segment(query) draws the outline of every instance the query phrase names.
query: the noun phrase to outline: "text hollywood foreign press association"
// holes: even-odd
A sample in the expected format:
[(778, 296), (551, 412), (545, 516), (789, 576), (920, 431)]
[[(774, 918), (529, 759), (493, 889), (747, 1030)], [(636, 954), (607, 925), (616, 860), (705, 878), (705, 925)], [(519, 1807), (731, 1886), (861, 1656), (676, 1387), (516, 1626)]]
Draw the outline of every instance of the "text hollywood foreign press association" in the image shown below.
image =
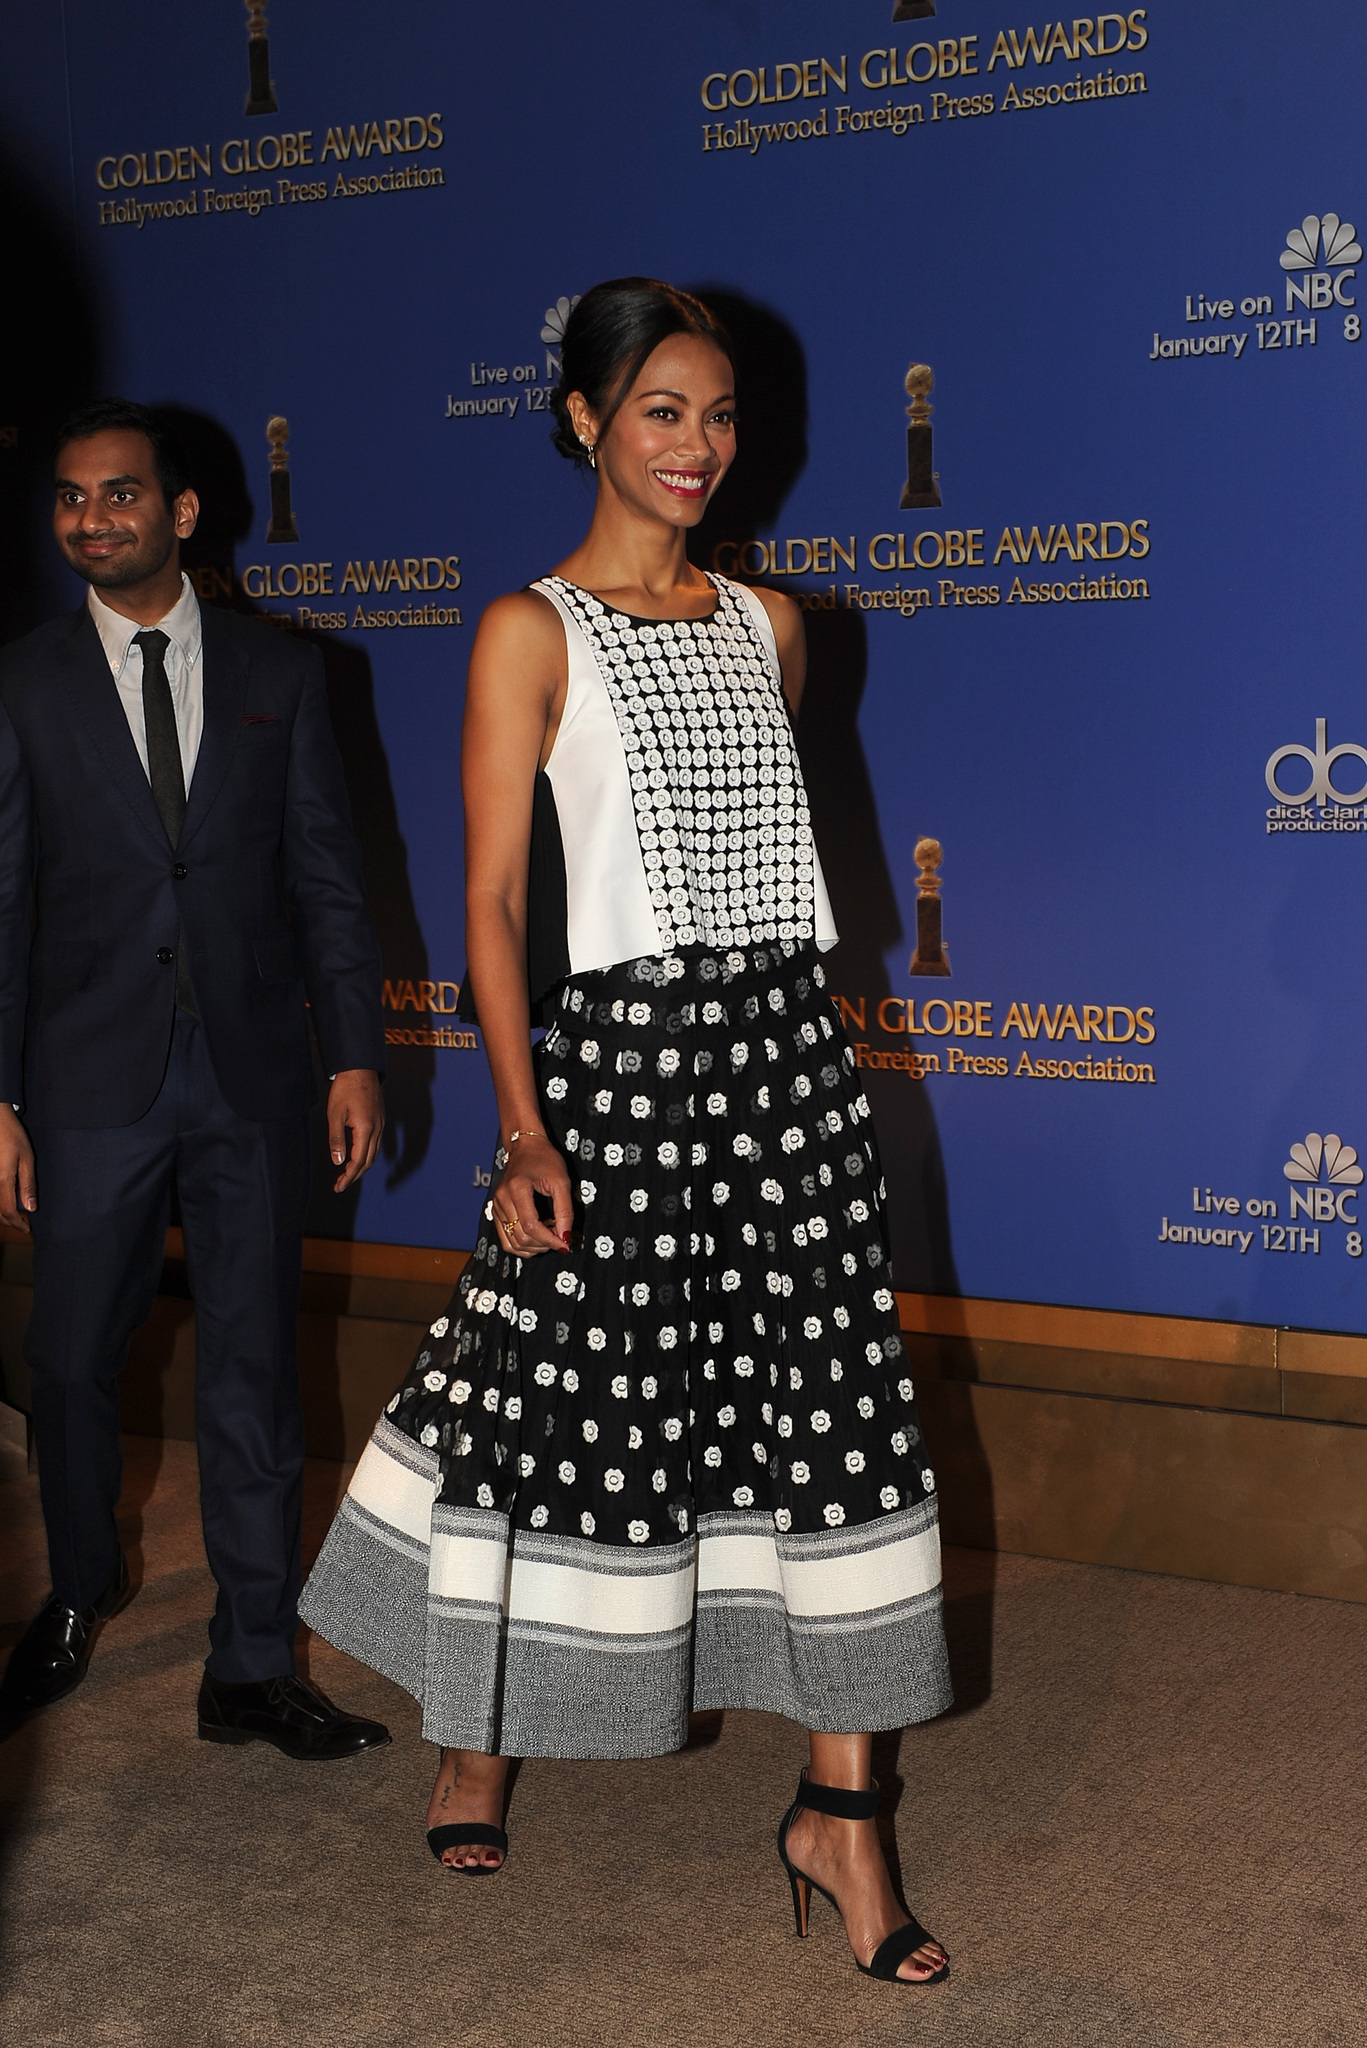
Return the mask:
[[(322, 610), (313, 605), (297, 605), (296, 616), (267, 614), (279, 623), (313, 631), (371, 630), (458, 627), (464, 623), (461, 608), (433, 603), (432, 593), (455, 591), (462, 585), (459, 555), (347, 560), (337, 585), (335, 560), (250, 563), (241, 571), (242, 592), (253, 601), (306, 598), (346, 598), (349, 592), (358, 600), (349, 616), (347, 610)], [(227, 572), (211, 569), (194, 571), (194, 579), (202, 597), (231, 599), (233, 582)], [(409, 604), (368, 608), (359, 599), (387, 595), (395, 590), (410, 597)], [(427, 602), (411, 603), (411, 594), (416, 593)]]
[[(1126, 1058), (1125, 1053), (1081, 1051), (1084, 1045), (1148, 1047), (1157, 1037), (1154, 1006), (1042, 1004), (1012, 1001), (998, 1033), (993, 1024), (994, 1000), (885, 996), (876, 1003), (875, 1025), (893, 1043), (877, 1046), (858, 1036), (869, 1029), (867, 996), (836, 995), (835, 999), (852, 1042), (858, 1069), (904, 1073), (915, 1082), (939, 1075), (989, 1078), (1016, 1077), (1055, 1081), (1136, 1084), (1157, 1084), (1153, 1064)], [(1005, 1040), (1014, 1032), (1022, 1040), (1014, 1068), (1003, 1053), (987, 1054), (960, 1044), (929, 1048), (924, 1039)], [(1070, 1058), (1047, 1055), (1023, 1042), (1044, 1040), (1061, 1044), (1070, 1034), (1078, 1048)]]
[[(1153, 548), (1148, 518), (1080, 520), (1040, 526), (1005, 525), (994, 550), (992, 567), (1006, 560), (1023, 569), (1033, 561), (1055, 567), (1064, 556), (1085, 573), (1027, 584), (1018, 573), (1007, 586), (999, 582), (964, 582), (940, 575), (933, 585), (901, 584), (870, 589), (858, 582), (832, 583), (824, 589), (796, 589), (793, 594), (805, 610), (886, 610), (910, 617), (933, 607), (958, 609), (1008, 605), (1149, 600), (1151, 593), (1147, 577), (1126, 577), (1103, 565), (1147, 558)], [(858, 535), (824, 535), (717, 542), (710, 565), (720, 573), (744, 578), (837, 575), (858, 569), (861, 550)], [(868, 567), (881, 575), (986, 567), (984, 527), (874, 534), (864, 550)]]
[[(850, 58), (844, 53), (837, 60), (822, 56), (773, 62), (771, 91), (769, 63), (708, 73), (699, 94), (709, 114), (740, 113), (741, 119), (703, 123), (703, 152), (739, 150), (752, 156), (767, 144), (812, 140), (884, 129), (899, 136), (928, 124), (925, 98), (861, 110), (845, 101), (836, 107), (833, 127), (826, 105), (814, 114), (774, 119), (752, 119), (747, 110), (827, 100), (832, 88), (846, 97), (850, 91)], [(1056, 57), (1099, 65), (1125, 51), (1137, 52), (1148, 45), (1147, 8), (1108, 14), (997, 32), (984, 68), (989, 75), (1002, 63), (1012, 72), (1051, 65)], [(1012, 79), (999, 101), (994, 91), (931, 93), (929, 122), (975, 119), (995, 113), (1122, 99), (1149, 90), (1146, 73), (1107, 70), (1080, 71), (1071, 78), (1020, 86)], [(977, 33), (866, 51), (858, 63), (857, 82), (871, 92), (980, 78), (983, 71)]]
[[(446, 185), (441, 166), (411, 163), (381, 171), (340, 169), (379, 156), (386, 159), (440, 149), (444, 145), (443, 114), (436, 112), (328, 127), (316, 159), (314, 155), (314, 128), (229, 138), (215, 148), (211, 141), (101, 155), (95, 162), (95, 182), (101, 193), (125, 195), (99, 200), (100, 225), (145, 227), (151, 221), (206, 217), (241, 211), (253, 219), (269, 209)], [(275, 187), (238, 185), (224, 191), (204, 181), (216, 176), (237, 180), (275, 173)], [(182, 189), (155, 199), (139, 199), (137, 192), (169, 187)], [(278, 175), (323, 169), (322, 179)], [(329, 187), (327, 170), (334, 162), (338, 166)]]

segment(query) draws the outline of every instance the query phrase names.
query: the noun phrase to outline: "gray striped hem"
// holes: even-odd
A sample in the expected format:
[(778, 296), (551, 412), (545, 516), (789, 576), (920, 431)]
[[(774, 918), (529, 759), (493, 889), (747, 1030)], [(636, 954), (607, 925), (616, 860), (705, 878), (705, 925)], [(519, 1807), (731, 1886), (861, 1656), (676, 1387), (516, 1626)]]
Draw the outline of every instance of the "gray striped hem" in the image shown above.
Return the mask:
[(426, 1619), (428, 1562), (425, 1550), (366, 1512), (348, 1497), (339, 1510), (299, 1601), (300, 1618), (328, 1642), (383, 1675), (419, 1700), (423, 1698), (427, 1632)]
[[(695, 1539), (627, 1550), (576, 1537), (515, 1529), (492, 1511), (433, 1506), (430, 1547), (417, 1538), (414, 1508), (402, 1530), (347, 1496), (301, 1598), (300, 1616), (330, 1642), (389, 1677), (422, 1703), (424, 1734), (433, 1742), (516, 1755), (616, 1759), (667, 1753), (686, 1741), (688, 1709), (745, 1708), (781, 1714), (817, 1731), (848, 1732), (893, 1728), (940, 1714), (951, 1701), (941, 1624), (932, 1502), (869, 1524), (803, 1536), (775, 1535), (770, 1518), (753, 1512), (707, 1515)], [(384, 1423), (382, 1451), (423, 1483), (435, 1486), (436, 1457)], [(779, 1569), (801, 1612), (789, 1608), (773, 1577)], [(881, 1567), (878, 1552), (904, 1546)], [(695, 1567), (710, 1585), (696, 1593)]]
[(808, 1533), (776, 1532), (770, 1517), (753, 1509), (705, 1513), (698, 1516), (698, 1542), (721, 1537), (763, 1535), (773, 1540), (778, 1556), (786, 1562), (802, 1563), (868, 1553), (922, 1535), (938, 1524), (936, 1501), (932, 1497), (911, 1508), (887, 1513), (878, 1520)]
[(939, 1592), (864, 1627), (808, 1627), (798, 1633), (779, 1608), (756, 1603), (699, 1607), (695, 1633), (693, 1704), (696, 1711), (743, 1709), (774, 1713), (820, 1733), (878, 1732), (931, 1719), (951, 1706), (953, 1695), (943, 1637)]
[(763, 1589), (728, 1589), (700, 1594), (696, 1605), (699, 1617), (706, 1611), (730, 1608), (763, 1608), (783, 1617), (783, 1626), (795, 1635), (831, 1635), (887, 1627), (899, 1621), (918, 1616), (930, 1608), (938, 1610), (941, 1605), (941, 1591), (937, 1588), (875, 1609), (861, 1609), (849, 1613), (815, 1616), (795, 1616), (785, 1608), (782, 1596)]

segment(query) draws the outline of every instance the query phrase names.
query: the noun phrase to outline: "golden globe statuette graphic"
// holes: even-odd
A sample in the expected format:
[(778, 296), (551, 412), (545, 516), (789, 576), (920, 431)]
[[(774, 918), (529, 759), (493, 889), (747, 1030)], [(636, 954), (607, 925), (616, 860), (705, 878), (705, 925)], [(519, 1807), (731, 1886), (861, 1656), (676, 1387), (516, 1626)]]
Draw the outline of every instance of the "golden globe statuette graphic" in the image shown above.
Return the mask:
[(270, 463), (271, 517), (266, 536), (267, 543), (298, 543), (299, 535), (291, 506), (291, 486), (287, 448), (289, 429), (287, 419), (274, 415), (267, 423), (266, 436), (271, 448)]
[(937, 872), (943, 856), (941, 843), (933, 838), (921, 837), (914, 847), (914, 858), (919, 871), (917, 879), (917, 943), (909, 964), (909, 973), (913, 976), (950, 977), (951, 969), (942, 936), (941, 880)]
[(912, 363), (903, 384), (913, 403), (907, 409), (908, 478), (900, 499), (900, 509), (940, 507), (942, 503), (937, 476), (933, 469), (931, 413), (934, 409), (928, 404), (929, 393), (934, 387), (934, 373), (927, 364)]
[(911, 20), (934, 17), (936, 12), (935, 0), (896, 0), (892, 17), (894, 23)]
[(245, 0), (248, 22), (247, 28), (249, 59), (249, 90), (245, 105), (245, 114), (249, 117), (270, 115), (278, 112), (278, 104), (270, 72), (270, 62), (265, 0)]

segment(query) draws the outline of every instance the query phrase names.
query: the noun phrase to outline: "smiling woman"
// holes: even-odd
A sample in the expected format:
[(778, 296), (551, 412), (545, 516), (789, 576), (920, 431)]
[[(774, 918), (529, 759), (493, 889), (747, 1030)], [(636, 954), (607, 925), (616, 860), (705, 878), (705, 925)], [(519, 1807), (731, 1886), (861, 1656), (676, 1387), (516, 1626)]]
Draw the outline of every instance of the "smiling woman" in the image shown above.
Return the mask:
[[(734, 371), (726, 335), (697, 298), (633, 277), (587, 292), (566, 320), (554, 445), (597, 474), (590, 532), (552, 574), (489, 607), (472, 651), (463, 748), (469, 968), (500, 1109), (497, 1172), (468, 1274), (377, 1426), (309, 1583), (303, 1609), (313, 1628), (413, 1691), (442, 1756), (427, 1820), (433, 1855), (466, 1875), (496, 1871), (505, 1858), (504, 1789), (509, 1755), (626, 1758), (679, 1748), (694, 1710), (746, 1707), (785, 1714), (811, 1730), (811, 1764), (779, 1835), (801, 1933), (813, 1883), (837, 1898), (861, 1970), (908, 1985), (943, 1980), (946, 1955), (894, 1897), (875, 1831), (870, 1732), (926, 1719), (948, 1705), (933, 1472), (926, 1463), (888, 1275), (882, 1180), (864, 1098), (818, 956), (836, 941), (791, 727), (805, 674), (801, 612), (788, 598), (694, 569), (684, 547), (736, 454)], [(533, 1053), (528, 1025), (537, 1006), (549, 1027)]]
[[(634, 389), (649, 358), (664, 343), (691, 337), (710, 343), (725, 390), (720, 395), (726, 402), (719, 475), (734, 455), (733, 371), (728, 340), (718, 321), (697, 298), (655, 281), (628, 279), (597, 287), (579, 301), (563, 335), (561, 380), (550, 401), (558, 423), (551, 439), (561, 454), (581, 463), (594, 464), (594, 444), (607, 430), (626, 398), (647, 396)], [(588, 418), (596, 422), (592, 440), (583, 431)], [(658, 394), (679, 403), (679, 393)]]

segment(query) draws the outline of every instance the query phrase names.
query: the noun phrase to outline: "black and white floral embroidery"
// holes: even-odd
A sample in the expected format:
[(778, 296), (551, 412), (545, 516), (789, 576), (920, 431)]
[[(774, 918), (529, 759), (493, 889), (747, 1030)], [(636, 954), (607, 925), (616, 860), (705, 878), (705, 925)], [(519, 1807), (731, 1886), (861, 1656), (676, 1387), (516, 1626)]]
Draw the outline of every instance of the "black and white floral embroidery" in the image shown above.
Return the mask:
[(883, 1192), (867, 1104), (816, 954), (814, 848), (785, 703), (740, 589), (717, 578), (718, 608), (707, 622), (634, 622), (557, 579), (550, 585), (591, 645), (622, 738), (660, 950), (565, 980), (535, 1056), (543, 1126), (570, 1166), (577, 1224), (568, 1251), (520, 1263), (497, 1242), (489, 1211), (453, 1304), (432, 1326), (361, 1458), (300, 1603), (309, 1625), (422, 1700), (424, 1733), (435, 1742), (518, 1755), (622, 1757), (663, 1753), (686, 1740), (689, 1709), (749, 1707), (822, 1730), (893, 1729), (940, 1712), (949, 1701), (933, 1474), (924, 1451), (889, 1275)]
[(576, 586), (554, 576), (544, 581), (572, 614), (597, 662), (624, 744), (642, 856), (663, 951), (698, 944), (719, 948), (812, 938), (815, 930), (814, 849), (808, 807), (785, 701), (743, 597), (725, 579), (713, 577), (718, 609), (705, 620), (648, 622), (615, 611)]
[(487, 1218), (450, 1319), (439, 1319), (388, 1412), (397, 1426), (442, 1457), (441, 1503), (454, 1508), (496, 1508), (520, 1526), (629, 1546), (679, 1542), (709, 1513), (759, 1510), (779, 1533), (832, 1531), (922, 1503), (935, 1484), (925, 1461), (887, 1267), (882, 1188), (868, 1111), (812, 946), (783, 942), (750, 950), (650, 957), (569, 981), (538, 1056), (547, 1129), (571, 1164), (579, 1214), (574, 1250), (520, 1263), (497, 1244)]

